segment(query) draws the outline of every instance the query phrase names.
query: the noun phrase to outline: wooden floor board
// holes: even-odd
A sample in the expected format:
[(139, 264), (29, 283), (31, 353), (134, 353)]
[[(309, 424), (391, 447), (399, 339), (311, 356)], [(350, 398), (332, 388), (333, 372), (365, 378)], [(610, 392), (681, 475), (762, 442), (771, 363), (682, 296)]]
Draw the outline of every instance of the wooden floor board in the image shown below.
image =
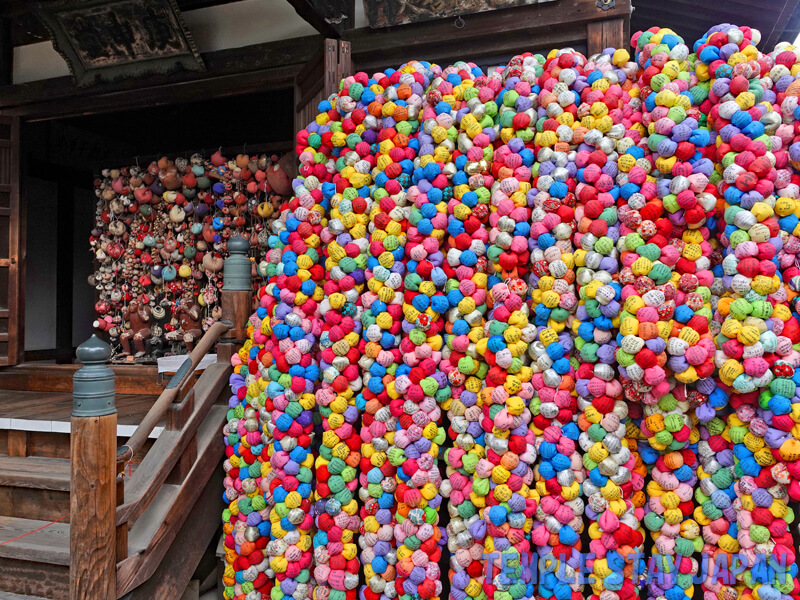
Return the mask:
[[(71, 418), (72, 408), (72, 395), (67, 393), (27, 391), (0, 390), (0, 419), (16, 419), (62, 421), (68, 422)], [(143, 394), (117, 394), (116, 399), (116, 406), (118, 414), (118, 424), (137, 424), (150, 408), (158, 396)]]

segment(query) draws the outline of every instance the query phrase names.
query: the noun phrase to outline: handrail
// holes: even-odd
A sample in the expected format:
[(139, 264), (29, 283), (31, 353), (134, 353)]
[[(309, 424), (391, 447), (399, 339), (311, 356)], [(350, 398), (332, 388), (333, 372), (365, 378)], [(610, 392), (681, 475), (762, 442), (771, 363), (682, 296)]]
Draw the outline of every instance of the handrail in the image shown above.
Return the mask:
[(215, 363), (198, 380), (207, 384), (197, 393), (193, 387), (186, 395), (182, 403), (190, 401), (195, 404), (190, 418), (180, 430), (164, 432), (161, 436), (168, 436), (167, 449), (155, 457), (150, 451), (131, 480), (130, 497), (126, 495), (125, 502), (116, 508), (116, 525), (118, 526), (136, 519), (147, 509), (188, 444), (190, 439), (197, 434), (198, 429), (214, 403), (228, 378), (230, 367), (221, 363)]
[(226, 320), (216, 322), (208, 329), (199, 342), (170, 380), (167, 386), (142, 420), (137, 428), (126, 443), (118, 448), (116, 457), (118, 473), (128, 461), (130, 461), (141, 448), (155, 427), (164, 417), (167, 410), (177, 397), (184, 384), (200, 362), (221, 336), (233, 327), (233, 322)]
[[(224, 444), (219, 433), (228, 407), (221, 401), (231, 370), (231, 356), (240, 349), (252, 310), (251, 263), (247, 255), (249, 242), (239, 236), (228, 240), (221, 300), (223, 320), (212, 325), (183, 363), (126, 444), (117, 449), (117, 413), (115, 403), (114, 371), (105, 366), (112, 349), (94, 336), (77, 350), (78, 357), (83, 366), (73, 377), (73, 400), (70, 491), (70, 600), (117, 600), (152, 577), (175, 542), (190, 512), (213, 477), (220, 477), (219, 463), (224, 455)], [(195, 382), (193, 375), (200, 362), (218, 341), (216, 361)], [(145, 454), (136, 472), (130, 478), (126, 503), (124, 465), (138, 454)], [(153, 429), (166, 416), (167, 426), (148, 452), (145, 444)], [(175, 565), (181, 576), (190, 576), (197, 562)], [(202, 498), (208, 508), (215, 504)], [(177, 547), (175, 557), (183, 557)]]

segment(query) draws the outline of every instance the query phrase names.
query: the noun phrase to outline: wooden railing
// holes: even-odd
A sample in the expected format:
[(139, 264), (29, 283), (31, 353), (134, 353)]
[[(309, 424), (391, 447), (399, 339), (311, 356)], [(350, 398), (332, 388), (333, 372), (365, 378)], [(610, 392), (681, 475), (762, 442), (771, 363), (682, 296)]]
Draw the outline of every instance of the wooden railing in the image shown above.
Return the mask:
[(187, 383), (194, 384), (190, 379), (200, 362), (219, 339), (221, 335), (231, 329), (233, 323), (223, 320), (213, 324), (201, 339), (196, 347), (185, 360), (170, 380), (164, 390), (143, 419), (126, 444), (117, 449), (117, 465), (119, 474), (123, 466), (134, 458), (136, 453), (140, 451), (153, 430), (164, 417), (171, 404), (178, 398), (184, 395), (184, 387)]
[[(230, 355), (238, 349), (252, 305), (248, 260), (244, 255), (247, 246), (237, 240), (225, 265), (225, 286), (222, 291), (223, 320), (212, 325), (180, 367), (127, 442), (117, 448), (113, 371), (104, 366), (111, 349), (95, 337), (79, 348), (78, 356), (85, 365), (74, 377), (71, 447), (70, 600), (117, 600), (146, 582), (157, 570), (212, 475), (218, 470), (224, 451), (221, 431), (228, 403), (221, 403), (231, 371)], [(198, 379), (194, 370), (216, 343), (218, 361), (208, 366)], [(145, 444), (156, 426), (164, 420), (166, 425), (148, 451)], [(130, 475), (131, 460), (138, 463), (135, 471)]]
[[(121, 596), (150, 577), (164, 554), (153, 560), (153, 551), (158, 543), (163, 547), (163, 526), (152, 522), (152, 518), (139, 526), (147, 531), (143, 538), (137, 528), (139, 518), (150, 506), (171, 475), (173, 484), (182, 484), (197, 461), (198, 448), (197, 437), (199, 428), (223, 389), (230, 373), (230, 366), (222, 363), (212, 364), (195, 384), (193, 374), (196, 366), (223, 334), (231, 328), (231, 321), (221, 321), (212, 325), (169, 383), (128, 442), (117, 450), (117, 495), (116, 524), (117, 595)], [(125, 490), (125, 466), (142, 448), (155, 426), (166, 417), (166, 427), (140, 464)], [(168, 525), (176, 534), (179, 525), (173, 515)], [(146, 535), (153, 526), (159, 526), (160, 535)], [(166, 506), (154, 513), (167, 517)]]

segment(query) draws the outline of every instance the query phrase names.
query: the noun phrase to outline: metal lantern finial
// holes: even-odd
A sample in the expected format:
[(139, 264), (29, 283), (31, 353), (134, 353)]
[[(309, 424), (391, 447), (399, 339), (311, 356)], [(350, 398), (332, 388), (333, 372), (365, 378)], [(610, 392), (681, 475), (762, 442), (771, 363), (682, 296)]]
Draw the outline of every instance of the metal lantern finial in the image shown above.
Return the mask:
[(223, 290), (230, 291), (252, 291), (251, 273), (252, 267), (251, 262), (247, 254), (250, 247), (250, 242), (241, 236), (237, 235), (227, 242), (227, 248), (230, 256), (224, 261), (223, 276)]
[(101, 416), (116, 413), (115, 398), (115, 373), (105, 365), (111, 356), (111, 347), (105, 342), (93, 334), (89, 339), (78, 347), (76, 352), (78, 359), (84, 366), (73, 375), (73, 416)]

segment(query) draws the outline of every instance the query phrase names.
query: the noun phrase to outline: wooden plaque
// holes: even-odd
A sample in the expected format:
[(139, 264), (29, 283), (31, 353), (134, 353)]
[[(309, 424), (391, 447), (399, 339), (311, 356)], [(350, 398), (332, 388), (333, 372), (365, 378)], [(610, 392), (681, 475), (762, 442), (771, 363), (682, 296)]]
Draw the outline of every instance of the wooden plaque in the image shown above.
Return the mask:
[(445, 18), (463, 16), (474, 13), (545, 3), (554, 0), (363, 0), (364, 10), (369, 27), (374, 28), (380, 28)]
[(39, 3), (38, 8), (39, 16), (50, 31), (55, 49), (65, 58), (77, 84), (83, 87), (99, 81), (109, 81), (158, 73), (166, 73), (177, 70), (202, 71), (205, 67), (174, 0), (58, 0), (53, 3)]

